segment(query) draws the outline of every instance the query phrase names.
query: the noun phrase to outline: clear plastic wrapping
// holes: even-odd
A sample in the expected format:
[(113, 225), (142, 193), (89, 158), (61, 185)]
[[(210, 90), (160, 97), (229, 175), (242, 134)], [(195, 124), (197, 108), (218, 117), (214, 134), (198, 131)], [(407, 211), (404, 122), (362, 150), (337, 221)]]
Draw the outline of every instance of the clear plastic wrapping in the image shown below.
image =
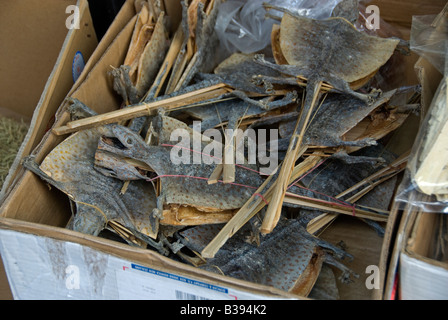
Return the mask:
[(342, 0), (326, 0), (322, 1), (308, 0), (271, 0), (269, 3), (276, 6), (285, 8), (292, 12), (302, 16), (304, 16), (315, 19), (325, 19), (330, 17), (334, 9)]
[[(334, 8), (342, 0), (326, 0), (317, 2), (313, 0), (274, 0), (270, 1), (262, 0), (253, 0), (249, 1), (241, 0), (230, 0), (225, 2), (220, 6), (217, 20), (215, 30), (222, 46), (228, 53), (240, 52), (245, 53), (252, 53), (265, 49), (270, 43), (270, 38), (272, 27), (276, 20), (266, 17), (266, 11), (263, 5), (266, 2), (272, 5), (285, 8), (295, 13), (312, 18), (319, 19), (324, 19), (330, 17)], [(281, 13), (272, 9), (271, 14), (277, 16), (281, 17)]]
[(231, 53), (235, 52), (252, 53), (264, 49), (270, 41), (270, 34), (274, 20), (270, 19), (265, 19), (266, 12), (263, 6), (263, 0), (246, 1), (236, 0), (231, 0), (222, 3), (219, 9), (218, 17), (216, 23), (215, 30), (222, 46), (227, 51)]
[(426, 59), (443, 74), (445, 66), (445, 48), (448, 37), (448, 20), (445, 12), (445, 14), (435, 15), (413, 16), (410, 41), (410, 49)]
[[(448, 81), (448, 70), (445, 70), (443, 77), (431, 103), (429, 111), (425, 118), (417, 136), (408, 162), (406, 179), (402, 182), (403, 186), (395, 199), (400, 202), (404, 202), (414, 206), (418, 206), (426, 212), (441, 212), (448, 213), (448, 93), (447, 89)], [(447, 53), (447, 46), (445, 46), (444, 57)], [(445, 68), (448, 69), (448, 64)]]

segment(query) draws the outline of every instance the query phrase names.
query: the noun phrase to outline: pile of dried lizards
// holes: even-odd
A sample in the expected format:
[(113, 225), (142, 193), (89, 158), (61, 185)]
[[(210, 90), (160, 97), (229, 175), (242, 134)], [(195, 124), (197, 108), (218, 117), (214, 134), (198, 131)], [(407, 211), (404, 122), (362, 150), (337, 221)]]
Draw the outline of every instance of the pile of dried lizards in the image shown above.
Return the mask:
[[(136, 1), (139, 12), (132, 39), (125, 62), (110, 71), (111, 85), (123, 99), (123, 108), (106, 114), (95, 114), (81, 101), (70, 99), (72, 121), (52, 130), (56, 135), (71, 134), (38, 165), (32, 158), (25, 159), (24, 165), (50, 184), (66, 193), (72, 201), (73, 218), (67, 227), (90, 235), (117, 236), (131, 245), (151, 249), (210, 271), (275, 287), (305, 296), (309, 294), (326, 263), (342, 269), (342, 281), (358, 276), (342, 264), (340, 260), (350, 255), (339, 248), (318, 238), (317, 233), (342, 213), (363, 220), (381, 233), (382, 225), (386, 220), (398, 173), (404, 168), (408, 154), (394, 155), (384, 147), (384, 141), (418, 106), (418, 88), (398, 88), (387, 91), (377, 86), (376, 76), (397, 52), (399, 40), (368, 35), (359, 31), (344, 17), (316, 20), (298, 16), (285, 9), (266, 6), (266, 10), (278, 10), (284, 15), (272, 29), (272, 55), (234, 53), (216, 66), (214, 58), (218, 42), (214, 31), (220, 0), (183, 0), (183, 19), (177, 31), (170, 38), (167, 24), (169, 20), (155, 1)], [(339, 14), (352, 16), (353, 12), (341, 10)]]

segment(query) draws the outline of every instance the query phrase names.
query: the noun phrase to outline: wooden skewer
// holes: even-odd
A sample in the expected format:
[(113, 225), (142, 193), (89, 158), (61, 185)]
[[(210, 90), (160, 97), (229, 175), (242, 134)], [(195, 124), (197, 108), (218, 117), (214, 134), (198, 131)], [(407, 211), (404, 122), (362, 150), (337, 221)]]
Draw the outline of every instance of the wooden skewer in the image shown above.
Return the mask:
[(376, 221), (386, 222), (388, 217), (388, 216), (371, 212), (357, 208), (341, 207), (336, 205), (328, 204), (322, 204), (318, 202), (318, 199), (316, 199), (304, 196), (301, 196), (301, 198), (297, 198), (294, 194), (287, 192), (284, 201), (288, 203), (293, 204), (310, 207), (318, 209), (323, 210), (354, 216), (361, 218), (367, 218)]
[(297, 122), (295, 131), (300, 130), (299, 134), (294, 134), (290, 140), (290, 144), (279, 175), (275, 184), (275, 189), (271, 201), (268, 206), (261, 228), (261, 233), (266, 234), (271, 232), (276, 225), (281, 215), (282, 204), (285, 196), (286, 189), (290, 179), (296, 159), (297, 161), (299, 149), (302, 145), (303, 136), (304, 136), (307, 124), (310, 118), (321, 89), (322, 81), (319, 81), (315, 86), (310, 105), (308, 107), (308, 111), (302, 108), (302, 112)]
[(396, 171), (396, 168), (401, 166), (405, 164), (409, 158), (410, 153), (410, 149), (394, 161), (388, 166), (380, 170), (356, 184), (355, 185), (336, 196), (336, 198), (340, 198), (364, 185), (367, 183), (370, 183), (375, 179), (382, 177), (386, 174), (390, 173), (392, 171)]
[(160, 68), (159, 72), (152, 86), (148, 92), (154, 92), (154, 96), (158, 96), (163, 85), (175, 62), (176, 58), (180, 52), (184, 37), (184, 34), (181, 26), (179, 26), (178, 29), (174, 35), (173, 39), (166, 55), (163, 63)]
[[(221, 230), (215, 237), (203, 250), (200, 254), (205, 258), (213, 258), (218, 251), (227, 240), (231, 237), (246, 223), (267, 204), (265, 201), (269, 201), (271, 198), (274, 184), (261, 197), (260, 194), (269, 183), (273, 176), (274, 175), (270, 175), (244, 205), (238, 211)], [(321, 158), (317, 155), (309, 157), (295, 167), (291, 176), (290, 183), (294, 181), (299, 177), (316, 165), (316, 164)], [(299, 156), (305, 152), (306, 148), (303, 148), (298, 152)]]
[[(269, 182), (273, 176), (269, 176), (264, 182), (251, 197), (243, 206), (229, 221), (221, 230), (209, 244), (202, 250), (201, 255), (205, 258), (213, 258), (217, 252), (227, 240), (231, 237), (251, 218), (252, 214), (255, 215), (251, 209), (255, 207), (261, 200), (255, 199), (256, 195), (257, 194), (262, 191)], [(255, 201), (255, 204), (252, 202)]]
[[(404, 165), (408, 159), (411, 151), (407, 151), (388, 166), (380, 170), (356, 184), (342, 192), (334, 197), (338, 199), (351, 192), (352, 192), (367, 183), (368, 183), (368, 186), (352, 196), (346, 200), (349, 203), (354, 203), (367, 193), (380, 184), (404, 170)], [(340, 214), (334, 213), (325, 213), (313, 219), (308, 223), (307, 230), (309, 233), (313, 234), (319, 230), (324, 226), (332, 222)], [(378, 178), (382, 178), (374, 182), (373, 180)]]
[(235, 181), (235, 150), (234, 145), (235, 141), (233, 137), (234, 136), (229, 135), (227, 131), (226, 130), (225, 137), (226, 143), (224, 148), (223, 161), (223, 182), (226, 183), (231, 183)]
[(222, 174), (223, 170), (223, 164), (218, 164), (215, 168), (211, 175), (210, 176), (207, 182), (209, 183), (207, 184), (213, 184), (217, 183)]
[(74, 132), (80, 130), (90, 128), (101, 125), (117, 122), (147, 115), (154, 114), (158, 108), (164, 108), (167, 110), (171, 110), (194, 103), (218, 97), (232, 90), (222, 83), (221, 82), (220, 84), (215, 85), (183, 94), (178, 96), (169, 98), (162, 100), (149, 103), (140, 103), (124, 109), (117, 110), (103, 114), (69, 122), (65, 126), (61, 126), (53, 129), (53, 133), (57, 135), (61, 135)]

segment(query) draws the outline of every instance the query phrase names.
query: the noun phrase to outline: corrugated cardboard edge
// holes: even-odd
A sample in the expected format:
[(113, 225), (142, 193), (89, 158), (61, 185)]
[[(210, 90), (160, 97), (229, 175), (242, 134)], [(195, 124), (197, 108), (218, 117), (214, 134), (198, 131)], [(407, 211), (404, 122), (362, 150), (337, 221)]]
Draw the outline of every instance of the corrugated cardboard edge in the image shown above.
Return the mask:
[(150, 250), (142, 249), (133, 247), (113, 241), (83, 234), (63, 228), (54, 227), (12, 219), (2, 218), (0, 221), (0, 229), (11, 230), (64, 241), (73, 242), (125, 260), (140, 264), (147, 267), (156, 268), (166, 271), (189, 277), (197, 278), (210, 283), (231, 288), (274, 298), (295, 299), (306, 299), (272, 287), (257, 284), (228, 277), (202, 270), (180, 262), (175, 261)]
[[(397, 215), (388, 224), (388, 228), (387, 232), (389, 235), (387, 239), (383, 243), (382, 257), (380, 264), (380, 278), (382, 290), (379, 293), (385, 301), (394, 298), (393, 290), (396, 290), (396, 278), (398, 275), (399, 259), (401, 251), (407, 240), (407, 235), (416, 217), (415, 213), (405, 214), (400, 210), (396, 213)], [(398, 228), (394, 233), (394, 230), (397, 226), (398, 223)], [(390, 257), (388, 260), (387, 258), (390, 253)], [(393, 237), (389, 236), (393, 234)]]
[[(382, 252), (380, 260), (380, 277), (381, 289), (374, 298), (379, 299), (390, 299), (394, 288), (396, 278), (398, 275), (398, 268), (400, 259), (400, 255), (406, 244), (408, 233), (413, 223), (416, 218), (414, 214), (404, 215), (400, 208), (394, 207), (391, 211), (386, 228), (383, 244)], [(423, 58), (419, 58), (415, 64), (414, 68), (422, 88), (422, 113), (420, 117), (422, 122), (430, 104), (442, 77), (439, 71), (430, 63)]]
[[(13, 188), (20, 180), (25, 172), (21, 166), (21, 161), (23, 157), (29, 155), (36, 140), (34, 128), (40, 117), (41, 113), (45, 111), (46, 104), (48, 100), (55, 88), (57, 79), (66, 58), (64, 54), (65, 49), (73, 43), (73, 34), (74, 30), (69, 30), (60, 54), (43, 92), (40, 100), (34, 112), (30, 128), (24, 140), (12, 166), (10, 172), (0, 193), (0, 204), (4, 201), (8, 195), (12, 192)], [(74, 92), (85, 79), (104, 53), (113, 40), (124, 26), (120, 21), (127, 21), (135, 14), (133, 1), (127, 0), (123, 5), (120, 11), (117, 15), (113, 23), (101, 40), (88, 60), (83, 71), (76, 82), (67, 94), (68, 97)], [(92, 22), (90, 13), (86, 14), (86, 8), (88, 8), (87, 0), (79, 0), (78, 4), (80, 7), (80, 14), (83, 20), (92, 26)], [(36, 144), (35, 149), (39, 149), (40, 142)], [(41, 141), (47, 140), (44, 137)], [(62, 100), (62, 105), (65, 103)], [(61, 107), (59, 105), (58, 111)]]
[[(34, 111), (28, 131), (20, 147), (13, 163), (11, 167), (0, 192), (0, 204), (4, 200), (7, 194), (11, 191), (11, 187), (16, 183), (21, 174), (23, 174), (23, 170), (20, 164), (23, 156), (28, 155), (37, 142), (42, 138), (38, 136), (38, 126), (42, 121), (43, 116), (46, 112), (53, 94), (57, 90), (60, 85), (60, 77), (63, 69), (67, 64), (68, 54), (69, 48), (74, 45), (74, 40), (77, 30), (69, 29), (54, 67), (46, 83), (44, 90), (41, 95), (40, 99)], [(87, 25), (91, 35), (95, 34), (87, 0), (78, 0), (77, 5), (80, 11), (81, 22), (83, 26)], [(90, 41), (84, 41), (82, 45), (84, 49), (84, 56), (93, 51), (97, 42), (96, 37), (92, 36)]]
[(446, 300), (448, 297), (448, 263), (432, 259), (425, 255), (430, 254), (431, 240), (431, 236), (434, 231), (434, 227), (436, 226), (437, 214), (429, 212), (420, 212), (415, 215), (415, 218), (406, 230), (402, 249), (399, 258), (399, 272), (400, 278), (399, 295), (400, 299), (429, 299)]
[[(68, 96), (78, 99), (81, 101), (86, 101), (82, 95), (85, 92), (82, 89), (85, 84), (91, 82), (95, 83), (95, 79), (91, 75), (99, 73), (94, 71), (97, 69), (105, 66), (101, 63), (104, 57), (110, 56), (109, 51), (116, 48), (114, 44), (121, 36), (126, 33), (130, 35), (136, 20), (135, 14), (124, 26), (116, 36), (101, 53), (100, 57), (85, 76), (81, 84), (71, 91)], [(42, 151), (49, 150), (66, 138), (66, 136), (55, 136), (50, 129), (45, 135), (41, 141), (33, 151), (32, 154), (36, 156), (36, 161), (39, 162), (47, 155)], [(66, 109), (67, 102), (64, 100), (55, 115), (55, 121), (53, 128), (61, 125), (69, 121), (69, 114)], [(88, 105), (94, 110), (96, 109), (93, 105)], [(112, 90), (109, 86), (107, 90)], [(124, 19), (128, 17), (123, 17)]]
[(446, 300), (448, 296), (448, 269), (446, 265), (440, 265), (437, 261), (431, 260), (416, 254), (405, 251), (400, 254), (400, 299), (407, 300)]

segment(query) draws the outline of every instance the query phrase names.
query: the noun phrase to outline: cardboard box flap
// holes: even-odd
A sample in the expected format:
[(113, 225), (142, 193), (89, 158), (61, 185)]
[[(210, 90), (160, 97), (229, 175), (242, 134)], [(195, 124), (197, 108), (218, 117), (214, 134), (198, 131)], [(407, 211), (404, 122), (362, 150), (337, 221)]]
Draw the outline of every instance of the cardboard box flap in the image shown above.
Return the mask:
[[(298, 299), (299, 297), (275, 288), (230, 278), (213, 273), (207, 272), (160, 255), (152, 251), (133, 247), (110, 240), (81, 234), (70, 230), (55, 228), (27, 222), (19, 222), (9, 219), (1, 219), (0, 224), (0, 247), (2, 255), (9, 252), (16, 255), (15, 250), (10, 249), (14, 246), (22, 247), (23, 243), (29, 243), (29, 247), (24, 244), (23, 248), (27, 247), (29, 251), (36, 242), (58, 248), (61, 254), (55, 253), (59, 262), (57, 266), (51, 266), (53, 259), (48, 259), (52, 262), (35, 266), (37, 270), (58, 270), (62, 275), (61, 283), (65, 284), (66, 277), (65, 268), (72, 263), (68, 262), (60, 263), (67, 254), (75, 257), (73, 251), (67, 247), (76, 247), (74, 251), (89, 250), (89, 254), (100, 256), (107, 260), (114, 256), (127, 266), (130, 262), (141, 265), (142, 269), (147, 268), (153, 269), (192, 279), (200, 279), (201, 282), (222, 287), (253, 299), (259, 298), (266, 299), (275, 298), (288, 299)], [(96, 298), (112, 298), (107, 296), (107, 290), (93, 290), (87, 287), (87, 290), (96, 291)], [(80, 255), (79, 259), (73, 263), (81, 268), (84, 267), (86, 256)], [(106, 287), (115, 285), (119, 279), (110, 279), (108, 284), (106, 280), (101, 284)], [(36, 258), (22, 259), (25, 267), (36, 262)], [(35, 297), (39, 286), (33, 286), (33, 290), (28, 293)], [(44, 260), (45, 253), (40, 250), (37, 254), (44, 254), (37, 261)], [(29, 288), (32, 284), (24, 282), (19, 284)], [(112, 294), (118, 294), (118, 289), (114, 288)], [(120, 265), (115, 272), (124, 270)], [(12, 267), (6, 264), (7, 273), (10, 274), (8, 268)], [(60, 292), (56, 292), (56, 296), (61, 298)], [(54, 277), (49, 277), (50, 281), (54, 281)], [(107, 273), (102, 270), (104, 277)], [(114, 272), (107, 272), (109, 276)], [(48, 290), (48, 285), (43, 286)], [(26, 288), (21, 292), (27, 292)], [(63, 287), (64, 292), (68, 289)], [(18, 294), (13, 290), (14, 295)]]
[[(38, 0), (30, 0), (25, 3), (18, 1), (1, 1), (0, 6), (0, 38), (3, 44), (0, 48), (0, 70), (2, 70), (2, 76), (0, 80), (0, 94), (2, 108), (12, 108), (25, 119), (30, 120), (34, 109), (44, 88), (46, 81), (54, 66), (67, 32), (66, 23), (67, 16), (65, 12), (67, 6), (76, 4), (76, 0), (51, 0), (43, 2)], [(45, 14), (34, 14), (37, 12), (45, 12)], [(14, 12), (19, 14), (10, 14)]]
[[(79, 66), (81, 69), (96, 47), (97, 42), (89, 9), (88, 4), (86, 0), (79, 0), (77, 4), (80, 14), (80, 29), (74, 29), (68, 30), (65, 25), (65, 19), (62, 25), (57, 28), (58, 32), (61, 28), (67, 34), (61, 48), (55, 64), (37, 104), (27, 104), (28, 112), (32, 112), (32, 117), (30, 121), (30, 126), (27, 134), (23, 141), (0, 192), (0, 200), (3, 200), (10, 188), (16, 181), (17, 177), (24, 173), (20, 163), (22, 158), (30, 153), (42, 139), (45, 133), (50, 127), (57, 109), (69, 90), (74, 84), (73, 68), (75, 59), (80, 59)], [(57, 15), (59, 20), (61, 16), (67, 18), (64, 7)], [(29, 80), (24, 85), (32, 84), (37, 87), (36, 80), (32, 81), (33, 78), (29, 76)], [(21, 96), (26, 96), (30, 98), (33, 94), (27, 95), (20, 94), (17, 98), (20, 103)], [(52, 36), (54, 27), (45, 32)], [(22, 71), (13, 73), (17, 76), (27, 72)], [(11, 78), (12, 84), (14, 84), (15, 78)], [(68, 1), (64, 1), (64, 5), (68, 5)], [(57, 38), (53, 43), (58, 43)], [(0, 89), (4, 88), (0, 83)], [(10, 94), (15, 94), (13, 90)], [(5, 93), (2, 97), (7, 96)]]
[[(109, 110), (117, 109), (120, 103), (118, 95), (115, 94), (112, 87), (112, 78), (108, 76), (112, 63), (116, 63), (124, 60), (123, 48), (129, 44), (133, 26), (135, 23), (136, 16), (134, 14), (131, 19), (126, 23), (124, 28), (117, 34), (114, 32), (108, 32), (103, 38), (99, 46), (99, 49), (95, 51), (92, 62), (88, 65), (89, 69), (87, 73), (83, 73), (81, 82), (69, 92), (68, 96), (78, 99), (99, 113)], [(55, 137), (50, 130), (42, 140), (40, 145), (38, 145), (32, 153), (36, 156), (39, 163), (45, 155), (41, 154), (40, 150), (44, 149), (49, 150), (45, 146), (50, 143), (55, 146), (62, 141), (62, 137)], [(65, 107), (67, 102), (63, 101), (56, 113), (54, 126), (69, 120), (69, 115), (66, 111)], [(85, 89), (93, 83), (101, 88), (102, 92), (109, 92), (109, 95), (99, 95), (94, 92), (91, 92)], [(129, 11), (134, 12), (133, 9), (124, 7), (118, 16), (120, 22), (129, 18)], [(106, 65), (103, 63), (104, 59), (112, 61)], [(129, 0), (125, 5), (129, 6)], [(92, 74), (97, 76), (93, 78)], [(114, 27), (113, 31), (117, 30)], [(102, 60), (102, 63), (97, 63)]]

